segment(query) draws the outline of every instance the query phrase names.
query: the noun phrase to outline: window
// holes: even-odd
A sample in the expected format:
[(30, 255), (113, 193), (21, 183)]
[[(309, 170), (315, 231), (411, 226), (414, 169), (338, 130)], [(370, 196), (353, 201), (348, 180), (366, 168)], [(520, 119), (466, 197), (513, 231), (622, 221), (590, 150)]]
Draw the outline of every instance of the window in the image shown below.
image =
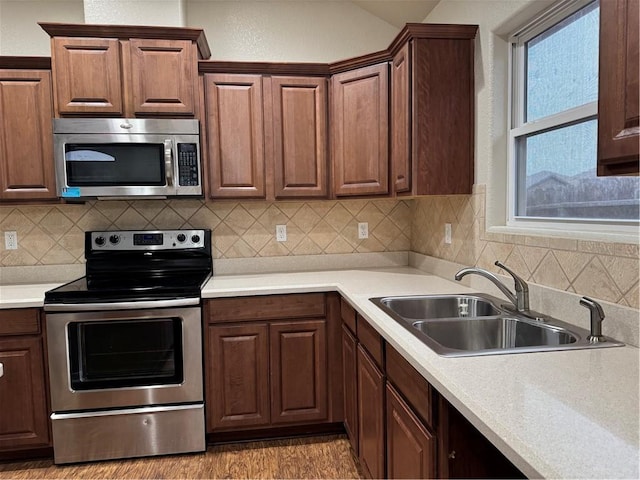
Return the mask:
[(568, 222), (587, 224), (619, 224), (636, 225), (640, 214), (640, 179), (636, 177), (596, 177), (599, 19), (599, 2), (591, 0), (563, 0), (512, 37), (511, 42), (511, 127), (509, 136), (510, 148), (510, 212), (509, 225), (530, 226), (544, 222), (545, 226), (561, 225), (566, 228)]

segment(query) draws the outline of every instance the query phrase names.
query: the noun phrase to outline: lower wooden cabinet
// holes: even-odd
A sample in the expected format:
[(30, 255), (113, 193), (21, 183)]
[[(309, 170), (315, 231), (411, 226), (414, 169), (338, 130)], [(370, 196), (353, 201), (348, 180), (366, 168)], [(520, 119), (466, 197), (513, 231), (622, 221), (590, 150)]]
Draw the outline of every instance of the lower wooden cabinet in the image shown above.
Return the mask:
[(44, 348), (40, 328), (39, 309), (12, 309), (10, 310), (0, 310), (0, 410), (0, 452), (19, 451), (50, 446), (50, 442)]
[[(342, 408), (337, 409), (333, 406), (341, 402), (342, 388), (336, 389), (334, 384), (338, 383), (331, 372), (340, 373), (340, 368), (334, 358), (339, 347), (339, 319), (332, 319), (323, 294), (298, 294), (240, 298), (218, 299), (207, 302), (205, 324), (207, 331), (205, 350), (205, 367), (207, 432), (212, 433), (329, 423), (342, 421)], [(329, 346), (329, 339), (336, 344)]]
[(361, 345), (357, 349), (358, 420), (359, 458), (361, 466), (368, 478), (383, 478), (385, 474), (385, 446), (384, 442), (385, 436), (384, 426), (385, 422), (384, 416), (385, 384), (384, 376)]
[(357, 377), (357, 341), (349, 330), (345, 324), (342, 328), (342, 375), (344, 398), (344, 425), (352, 448), (356, 455), (358, 454), (358, 406)]
[(397, 479), (404, 478), (423, 479), (436, 477), (436, 458), (435, 454), (436, 446), (435, 436), (431, 434), (391, 385), (387, 384), (386, 397), (387, 478)]

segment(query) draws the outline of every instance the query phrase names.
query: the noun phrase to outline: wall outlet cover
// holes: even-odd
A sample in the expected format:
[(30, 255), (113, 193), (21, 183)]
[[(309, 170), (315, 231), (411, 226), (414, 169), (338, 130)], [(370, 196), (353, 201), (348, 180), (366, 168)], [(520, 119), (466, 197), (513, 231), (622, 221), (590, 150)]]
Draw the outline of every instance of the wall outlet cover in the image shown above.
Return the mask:
[(452, 242), (452, 231), (451, 224), (449, 223), (445, 223), (445, 234), (444, 243), (447, 244), (451, 244)]
[(279, 242), (283, 242), (287, 240), (287, 234), (286, 225), (276, 225), (276, 240)]
[(368, 230), (368, 223), (366, 222), (360, 222), (362, 223), (358, 223), (358, 238), (361, 239), (367, 239), (369, 235)]
[(13, 231), (8, 231), (6, 232), (5, 233), (5, 249), (8, 250), (13, 250), (18, 249), (18, 241), (17, 232)]

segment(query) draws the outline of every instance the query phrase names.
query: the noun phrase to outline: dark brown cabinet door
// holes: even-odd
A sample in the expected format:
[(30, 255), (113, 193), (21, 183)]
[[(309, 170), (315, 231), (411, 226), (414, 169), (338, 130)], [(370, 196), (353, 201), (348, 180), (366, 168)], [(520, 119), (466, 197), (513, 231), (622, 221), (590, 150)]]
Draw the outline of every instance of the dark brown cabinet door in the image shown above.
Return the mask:
[(333, 192), (338, 196), (384, 194), (388, 193), (389, 164), (388, 147), (388, 70), (389, 64), (385, 63), (334, 75), (331, 81), (332, 164)]
[(0, 450), (11, 450), (22, 449), (26, 447), (48, 446), (50, 442), (45, 380), (44, 359), (42, 341), (40, 337), (21, 337), (17, 336), (0, 338), (0, 407), (2, 411), (0, 418)]
[(265, 101), (270, 94), (270, 100), (265, 102), (265, 119), (272, 124), (272, 131), (266, 136), (273, 139), (269, 153), (273, 167), (274, 196), (276, 199), (297, 197), (324, 197), (328, 196), (327, 173), (328, 169), (327, 136), (327, 79), (320, 77), (276, 77), (265, 79), (265, 86), (270, 85), (271, 92), (265, 91)]
[(384, 414), (385, 384), (384, 377), (373, 361), (368, 355), (362, 346), (358, 346), (357, 355), (358, 409), (359, 419), (358, 417), (359, 456), (360, 464), (368, 478), (383, 478), (385, 474), (385, 436), (384, 425), (385, 421)]
[(387, 477), (392, 479), (401, 478), (427, 479), (434, 478), (436, 473), (435, 438), (429, 432), (392, 387), (388, 383), (386, 388), (387, 446)]
[(51, 74), (47, 71), (38, 71), (1, 69), (0, 77), (0, 199), (40, 199), (55, 198), (56, 194), (53, 155)]
[(132, 105), (132, 109), (135, 115), (161, 114), (193, 116), (195, 112), (195, 93), (197, 77), (197, 60), (191, 41), (182, 40), (130, 39), (129, 45)]
[(67, 37), (54, 37), (52, 43), (52, 63), (56, 94), (56, 110), (59, 115), (72, 114), (84, 114), (118, 116), (123, 116), (125, 112), (124, 108), (122, 82), (122, 72), (120, 56), (120, 42), (116, 39), (85, 38)]
[(268, 325), (264, 323), (247, 323), (240, 325), (217, 325), (208, 327), (207, 384), (207, 400), (208, 432), (220, 429), (268, 425), (270, 421), (269, 394), (269, 376)]
[(346, 326), (342, 325), (342, 363), (343, 369), (342, 373), (344, 401), (344, 423), (348, 438), (355, 453), (358, 454), (358, 425), (357, 370), (357, 342)]
[(639, 36), (638, 21), (640, 0), (607, 0), (600, 2), (600, 44), (598, 120), (598, 175), (604, 176), (628, 174), (638, 174), (640, 170), (639, 161), (640, 157), (639, 78)]
[(273, 424), (323, 421), (327, 419), (328, 396), (326, 346), (326, 320), (294, 320), (289, 322), (270, 323), (271, 403), (272, 407), (271, 420)]
[(241, 75), (207, 74), (204, 76), (207, 125), (207, 139), (209, 159), (209, 197), (214, 198), (265, 198), (265, 170), (262, 77), (258, 75)]
[(411, 186), (411, 96), (410, 43), (406, 43), (393, 59), (391, 66), (391, 149), (392, 183), (395, 193), (410, 191)]

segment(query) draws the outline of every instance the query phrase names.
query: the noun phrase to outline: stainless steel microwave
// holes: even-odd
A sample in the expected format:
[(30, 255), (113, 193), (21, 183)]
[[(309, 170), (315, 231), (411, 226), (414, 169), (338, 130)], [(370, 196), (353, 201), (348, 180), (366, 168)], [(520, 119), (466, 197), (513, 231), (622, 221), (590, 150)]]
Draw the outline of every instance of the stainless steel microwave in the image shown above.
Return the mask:
[(199, 140), (199, 121), (191, 119), (117, 119), (113, 118), (71, 119), (53, 119), (54, 145), (54, 156), (58, 196), (68, 199), (79, 198), (99, 198), (128, 197), (163, 198), (181, 196), (202, 196), (202, 171)]

